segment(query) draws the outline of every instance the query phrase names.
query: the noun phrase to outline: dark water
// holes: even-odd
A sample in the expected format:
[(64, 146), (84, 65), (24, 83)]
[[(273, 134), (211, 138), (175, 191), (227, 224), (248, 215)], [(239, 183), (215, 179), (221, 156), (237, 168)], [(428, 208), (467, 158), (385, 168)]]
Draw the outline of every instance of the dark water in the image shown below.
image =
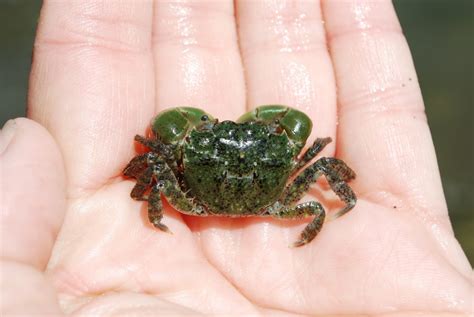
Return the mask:
[(429, 123), (435, 145), (445, 193), (455, 233), (467, 254), (471, 264), (474, 264), (474, 215), (473, 130), (474, 48), (474, 0), (430, 0), (420, 1), (404, 0), (395, 2), (400, 21), (411, 48), (424, 98)]
[[(427, 113), (436, 148), (445, 191), (455, 232), (471, 262), (474, 263), (474, 216), (473, 129), (474, 54), (473, 50), (474, 36), (474, 9), (472, 0), (397, 0), (395, 5), (414, 58), (425, 101)], [(0, 0), (0, 94), (3, 98), (0, 108), (0, 125), (10, 118), (25, 115), (27, 81), (31, 58), (32, 45), (41, 2), (34, 0)]]

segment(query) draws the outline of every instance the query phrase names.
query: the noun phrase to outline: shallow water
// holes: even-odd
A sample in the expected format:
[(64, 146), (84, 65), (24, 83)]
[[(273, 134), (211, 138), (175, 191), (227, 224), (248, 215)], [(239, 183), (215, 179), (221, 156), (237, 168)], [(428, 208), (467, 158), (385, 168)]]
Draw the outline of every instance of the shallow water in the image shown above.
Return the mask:
[[(432, 0), (402, 1), (398, 0), (395, 4), (403, 29), (411, 48), (425, 100), (426, 110), (436, 149), (445, 192), (455, 233), (472, 263), (474, 263), (474, 179), (472, 164), (473, 160), (473, 90), (474, 84), (473, 73), (474, 3), (470, 0)], [(27, 81), (30, 64), (33, 39), (41, 2), (29, 0), (1, 0), (0, 5), (0, 94), (3, 98), (0, 110), (0, 125), (10, 118), (25, 115)]]

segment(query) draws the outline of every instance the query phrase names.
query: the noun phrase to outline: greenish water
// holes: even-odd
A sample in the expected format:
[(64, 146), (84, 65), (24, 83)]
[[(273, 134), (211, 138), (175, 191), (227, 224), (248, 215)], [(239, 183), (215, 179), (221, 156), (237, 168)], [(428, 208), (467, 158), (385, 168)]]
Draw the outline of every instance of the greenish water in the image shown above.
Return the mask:
[[(473, 130), (473, 121), (474, 55), (473, 49), (474, 37), (473, 0), (399, 0), (394, 2), (402, 25), (411, 48), (423, 93), (428, 117), (435, 144), (445, 192), (455, 233), (467, 254), (470, 261), (474, 264), (474, 215)], [(0, 0), (0, 94), (3, 99), (0, 109), (0, 125), (10, 118), (25, 115), (27, 81), (31, 58), (31, 53), (35, 30), (41, 2), (34, 0)]]

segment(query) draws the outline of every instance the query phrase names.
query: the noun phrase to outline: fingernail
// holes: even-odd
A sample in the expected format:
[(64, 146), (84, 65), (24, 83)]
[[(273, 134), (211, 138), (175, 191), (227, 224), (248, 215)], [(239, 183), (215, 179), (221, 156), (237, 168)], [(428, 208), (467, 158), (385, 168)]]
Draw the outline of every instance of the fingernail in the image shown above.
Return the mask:
[(17, 123), (12, 118), (5, 123), (0, 132), (0, 154), (3, 154), (12, 140), (16, 132), (17, 127)]

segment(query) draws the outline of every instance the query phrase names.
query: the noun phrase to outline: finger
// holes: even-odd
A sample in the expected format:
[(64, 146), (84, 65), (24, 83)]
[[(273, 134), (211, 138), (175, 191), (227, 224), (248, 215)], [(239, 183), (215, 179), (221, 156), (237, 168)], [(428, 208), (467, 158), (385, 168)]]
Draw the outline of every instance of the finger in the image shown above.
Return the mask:
[(237, 17), (243, 62), (246, 73), (248, 107), (252, 108), (261, 104), (284, 104), (298, 108), (310, 115), (314, 122), (313, 136), (334, 136), (336, 119), (336, 101), (334, 77), (330, 58), (327, 50), (320, 8), (319, 1), (303, 1), (288, 0), (284, 1), (237, 1)]
[(21, 118), (14, 120), (10, 120), (1, 131), (1, 148), (2, 152), (0, 158), (1, 163), (2, 199), (1, 203), (2, 213), (2, 241), (10, 243), (2, 243), (2, 258), (10, 259), (34, 266), (39, 269), (43, 269), (48, 261), (55, 238), (63, 219), (65, 207), (65, 177), (61, 155), (54, 141), (44, 128), (32, 121)]
[(29, 115), (47, 127), (59, 144), (64, 156), (69, 180), (73, 191), (88, 189), (95, 189), (113, 176), (118, 176), (126, 162), (133, 154), (133, 135), (144, 130), (149, 121), (154, 109), (154, 90), (153, 64), (150, 41), (151, 35), (152, 3), (148, 1), (127, 1), (123, 2), (98, 0), (76, 1), (51, 1), (44, 1), (38, 28), (30, 82)]
[(324, 1), (323, 8), (328, 39), (334, 65), (338, 90), (339, 114), (339, 123), (337, 145), (338, 156), (342, 157), (358, 174), (357, 184), (360, 196), (382, 202), (388, 205), (401, 207), (397, 198), (401, 196), (423, 207), (432, 215), (445, 215), (446, 209), (437, 164), (429, 129), (426, 121), (423, 102), (409, 50), (392, 5), (390, 1), (365, 1), (359, 0), (352, 3)]
[(62, 223), (65, 209), (65, 176), (61, 155), (54, 141), (44, 128), (32, 121), (20, 118), (15, 120), (9, 120), (0, 133), (0, 159), (1, 219), (0, 228), (2, 245), (1, 256), (2, 313), (48, 313), (59, 312), (55, 293), (45, 278), (42, 273), (49, 259), (56, 236)]
[[(161, 1), (156, 0), (154, 11), (153, 45), (156, 77), (156, 99), (157, 111), (166, 108), (185, 105), (201, 108), (217, 118), (221, 121), (225, 119), (235, 120), (245, 109), (245, 90), (243, 74), (237, 39), (233, 5), (232, 1), (208, 2), (187, 0), (178, 2)], [(210, 220), (183, 216), (187, 225), (200, 227), (200, 224)], [(165, 216), (170, 215), (169, 211)]]
[(185, 0), (180, 2), (156, 1), (155, 6), (153, 43), (156, 75), (156, 103), (160, 109), (174, 106), (187, 105), (202, 108), (220, 119), (235, 119), (241, 114), (245, 107), (244, 83), (242, 69), (237, 40), (232, 0), (211, 3)]
[[(335, 89), (330, 59), (326, 47), (318, 1), (290, 1), (278, 2), (237, 1), (237, 20), (244, 68), (246, 73), (247, 101), (249, 108), (262, 104), (280, 103), (300, 108), (314, 118), (315, 134), (322, 136), (334, 136), (336, 121), (336, 104)], [(286, 292), (273, 292), (270, 297), (260, 291), (259, 285), (270, 285), (273, 290), (286, 289), (291, 283), (287, 268), (292, 266), (295, 259), (291, 248), (286, 247), (295, 240), (303, 226), (303, 221), (286, 225), (280, 221), (252, 217), (237, 221), (233, 219), (219, 220), (219, 226), (208, 220), (200, 226), (203, 249), (210, 262), (216, 267), (243, 293), (255, 303), (261, 306), (300, 311), (301, 303)], [(275, 264), (266, 267), (265, 263)], [(255, 258), (252, 254), (261, 255)], [(249, 282), (259, 280), (259, 283)]]

